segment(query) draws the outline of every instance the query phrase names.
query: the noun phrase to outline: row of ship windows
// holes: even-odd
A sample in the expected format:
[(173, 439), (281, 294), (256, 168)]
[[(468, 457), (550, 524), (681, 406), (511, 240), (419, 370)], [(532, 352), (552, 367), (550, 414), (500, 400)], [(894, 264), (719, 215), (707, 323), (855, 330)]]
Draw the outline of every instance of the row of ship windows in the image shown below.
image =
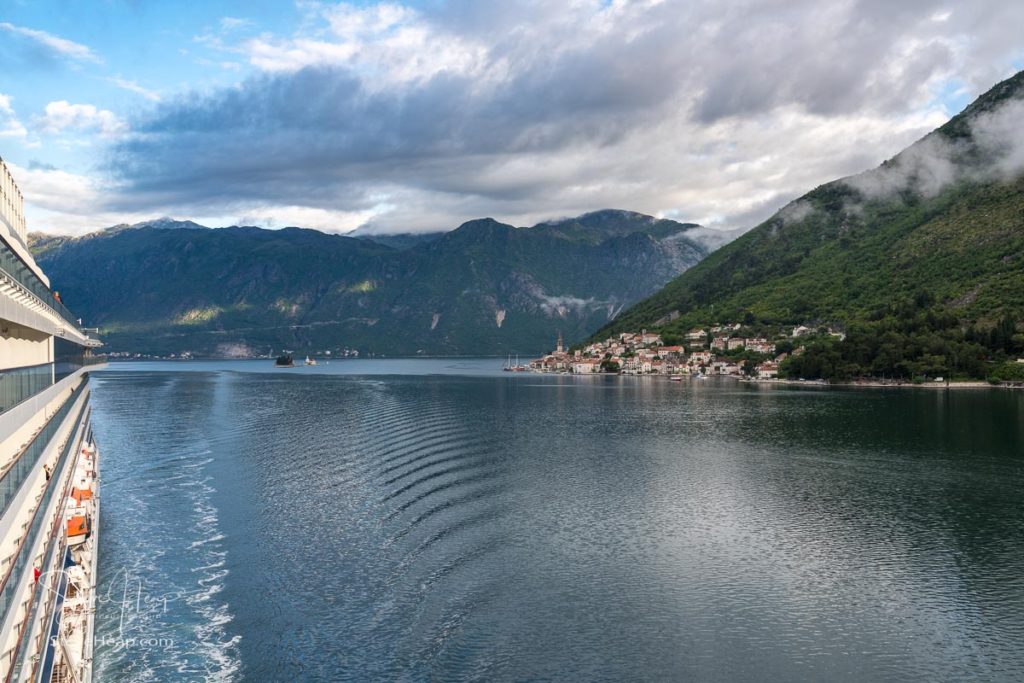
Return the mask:
[(5, 412), (16, 405), (49, 387), (55, 382), (54, 369), (54, 364), (48, 363), (43, 365), (7, 370), (0, 372), (0, 413)]
[(55, 339), (55, 347), (66, 345), (73, 348), (69, 352), (61, 353), (58, 347), (57, 362), (0, 371), (0, 415), (23, 401), (37, 394), (75, 372), (88, 362), (81, 347), (59, 339)]
[(17, 197), (20, 202), (22, 199), (22, 195), (9, 170), (5, 163), (0, 160), (0, 189), (6, 196)]
[(24, 199), (6, 164), (0, 159), (0, 201), (0, 211), (7, 220), (19, 238), (24, 242), (27, 238), (27, 230), (24, 213)]

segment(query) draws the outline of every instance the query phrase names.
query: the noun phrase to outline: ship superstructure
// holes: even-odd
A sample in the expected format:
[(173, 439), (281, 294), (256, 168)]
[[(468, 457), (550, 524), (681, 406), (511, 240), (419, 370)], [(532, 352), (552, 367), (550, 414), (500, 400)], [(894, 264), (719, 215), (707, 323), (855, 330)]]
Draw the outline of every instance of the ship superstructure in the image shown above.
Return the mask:
[(84, 332), (29, 252), (23, 198), (6, 164), (0, 158), (0, 681), (88, 681), (92, 680), (93, 626), (96, 599), (98, 523), (99, 519), (98, 455), (90, 424), (88, 372), (96, 367), (91, 350), (100, 344)]

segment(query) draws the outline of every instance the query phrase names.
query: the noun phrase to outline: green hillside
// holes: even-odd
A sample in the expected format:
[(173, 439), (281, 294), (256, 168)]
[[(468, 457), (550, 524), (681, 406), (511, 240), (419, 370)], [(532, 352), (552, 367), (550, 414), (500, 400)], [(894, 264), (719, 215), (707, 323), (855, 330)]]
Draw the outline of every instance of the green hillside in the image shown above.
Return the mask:
[(948, 123), (872, 171), (820, 186), (714, 254), (600, 330), (595, 338), (626, 329), (659, 328), (671, 339), (694, 327), (740, 322), (761, 333), (778, 333), (793, 325), (830, 326), (847, 330), (847, 340), (812, 343), (804, 357), (790, 361), (789, 374), (836, 379), (859, 375), (916, 376), (947, 374), (977, 377), (1019, 372), (1003, 362), (1023, 350), (1018, 330), (1024, 307), (1024, 172), (1024, 71), (994, 87)]
[(450, 232), (418, 239), (407, 236), (392, 240), (378, 236), (348, 237), (295, 228), (268, 230), (252, 227), (215, 229), (167, 220), (132, 226), (119, 226), (78, 238), (33, 236), (33, 252), (68, 306), (90, 326), (98, 326), (109, 351), (165, 355), (189, 351), (196, 355), (265, 354), (285, 348), (301, 353), (348, 350), (387, 355), (536, 353), (550, 345), (558, 333), (579, 337), (600, 326), (631, 303), (643, 298), (704, 257), (709, 249), (687, 236), (698, 227), (621, 211), (605, 211), (529, 228), (517, 228), (489, 219), (471, 221)]

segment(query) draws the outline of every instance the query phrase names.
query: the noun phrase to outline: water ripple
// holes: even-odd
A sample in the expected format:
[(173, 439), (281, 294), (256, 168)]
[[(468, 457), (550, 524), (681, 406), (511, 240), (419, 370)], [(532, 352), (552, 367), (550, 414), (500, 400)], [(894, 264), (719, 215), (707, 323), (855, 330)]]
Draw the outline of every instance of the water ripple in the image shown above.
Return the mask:
[[(218, 372), (147, 372), (105, 372), (93, 391), (96, 425), (104, 455), (103, 571), (110, 576), (121, 566), (160, 590), (178, 591), (165, 615), (129, 614), (129, 628), (176, 638), (169, 650), (100, 648), (98, 673), (112, 681), (181, 680), (473, 680), (932, 681), (1024, 680), (1024, 510), (1024, 396), (1010, 392), (906, 392), (801, 391), (718, 382), (668, 383), (649, 378), (469, 377), (358, 377)], [(104, 605), (97, 633), (112, 634), (119, 617)]]

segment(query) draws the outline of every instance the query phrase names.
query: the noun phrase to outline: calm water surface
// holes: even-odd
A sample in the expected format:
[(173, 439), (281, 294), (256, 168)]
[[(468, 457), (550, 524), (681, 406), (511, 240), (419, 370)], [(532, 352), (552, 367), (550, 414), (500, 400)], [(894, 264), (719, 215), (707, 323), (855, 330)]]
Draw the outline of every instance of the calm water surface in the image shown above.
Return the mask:
[(94, 421), (103, 457), (99, 681), (637, 680), (811, 680), (1024, 680), (1024, 394), (993, 390), (835, 390), (741, 385), (730, 380), (674, 383), (652, 378), (582, 378), (502, 374), (499, 361), (366, 361), (280, 371), (258, 362), (116, 364), (94, 376)]

